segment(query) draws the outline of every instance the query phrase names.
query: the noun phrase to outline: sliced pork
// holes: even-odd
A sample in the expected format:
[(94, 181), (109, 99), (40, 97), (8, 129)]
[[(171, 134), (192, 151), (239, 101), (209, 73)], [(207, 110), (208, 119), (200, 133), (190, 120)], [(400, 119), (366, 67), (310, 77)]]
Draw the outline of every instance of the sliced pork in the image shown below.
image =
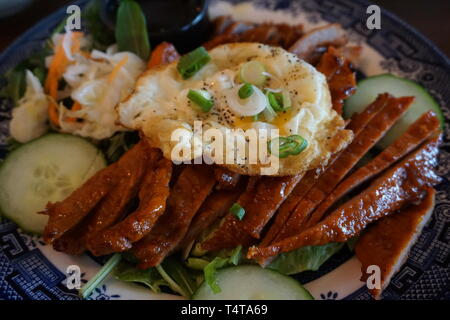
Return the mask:
[(338, 185), (335, 189), (321, 204), (314, 212), (307, 226), (311, 226), (321, 219), (329, 208), (337, 201), (345, 195), (372, 178), (409, 153), (431, 136), (436, 134), (440, 129), (440, 121), (434, 112), (430, 111), (425, 113), (409, 127), (407, 131), (401, 136), (390, 146), (375, 157), (374, 159), (364, 166), (358, 169)]
[(375, 299), (379, 299), (383, 290), (386, 288), (392, 278), (407, 258), (408, 253), (420, 234), (433, 212), (435, 200), (435, 189), (429, 188), (426, 196), (420, 203), (411, 205), (404, 208), (393, 214), (381, 219), (367, 228), (358, 241), (355, 250), (356, 254), (362, 265), (361, 269), (362, 273), (361, 281), (366, 282), (371, 273), (367, 272), (368, 267), (374, 265), (380, 268), (381, 284), (380, 288), (369, 289), (369, 291)]
[[(49, 219), (43, 234), (44, 242), (51, 243), (62, 236), (66, 232), (80, 223), (108, 193), (112, 191), (119, 183), (123, 179), (132, 175), (136, 172), (136, 177), (140, 178), (139, 174), (142, 170), (148, 155), (148, 147), (145, 141), (141, 139), (141, 142), (135, 145), (133, 148), (123, 155), (119, 161), (105, 168), (94, 175), (79, 188), (74, 191), (71, 195), (64, 200), (54, 203), (49, 203), (46, 208), (42, 213), (48, 215)], [(112, 201), (122, 203), (121, 197), (117, 199), (109, 199)], [(122, 186), (128, 183), (124, 183)]]
[(314, 185), (296, 207), (290, 218), (286, 223), (285, 227), (280, 233), (277, 239), (286, 238), (298, 233), (306, 228), (306, 224), (312, 212), (333, 190), (336, 186), (354, 166), (360, 160), (406, 111), (414, 99), (411, 97), (396, 98), (389, 96), (386, 106), (380, 111), (370, 120), (365, 128), (357, 135), (349, 146), (339, 154), (333, 164), (319, 177)]
[(139, 194), (139, 207), (132, 213), (123, 220), (111, 227), (100, 232), (92, 232), (88, 238), (87, 245), (88, 249), (95, 255), (104, 255), (115, 252), (122, 252), (131, 249), (133, 243), (140, 240), (151, 231), (159, 217), (163, 214), (166, 207), (166, 201), (169, 195), (169, 185), (172, 169), (172, 164), (170, 160), (161, 158), (155, 166), (150, 166), (147, 170), (144, 180), (140, 187)]
[(433, 170), (437, 163), (438, 148), (440, 139), (436, 137), (426, 142), (423, 146), (396, 165), (388, 170), (378, 178), (366, 189), (356, 196), (339, 207), (319, 223), (297, 234), (265, 247), (250, 247), (247, 258), (252, 258), (262, 263), (267, 262), (267, 258), (275, 256), (282, 252), (287, 252), (304, 246), (321, 245), (333, 242), (343, 242), (357, 235), (371, 223), (401, 208), (406, 204), (420, 200), (424, 195), (426, 188), (437, 184), (440, 180)]
[(342, 114), (343, 110), (344, 100), (353, 95), (356, 89), (356, 78), (354, 73), (350, 66), (350, 62), (343, 56), (341, 52), (337, 50), (333, 47), (329, 47), (327, 51), (322, 55), (318, 64), (316, 67), (318, 71), (322, 72), (326, 76), (332, 99), (332, 105), (334, 110), (340, 114)]
[(210, 193), (214, 187), (215, 181), (213, 170), (211, 166), (203, 165), (186, 166), (177, 180), (170, 193), (167, 203), (167, 210), (158, 220), (155, 226), (147, 236), (133, 246), (131, 252), (140, 262), (138, 267), (145, 269), (157, 265), (169, 254), (176, 248), (185, 236), (189, 226), (194, 216), (206, 198)]

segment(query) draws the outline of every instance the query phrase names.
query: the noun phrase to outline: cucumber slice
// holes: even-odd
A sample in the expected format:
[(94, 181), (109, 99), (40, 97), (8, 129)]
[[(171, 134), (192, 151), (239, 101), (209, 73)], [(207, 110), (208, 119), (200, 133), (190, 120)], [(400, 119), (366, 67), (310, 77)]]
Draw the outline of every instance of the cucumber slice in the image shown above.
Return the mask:
[(49, 217), (37, 213), (45, 208), (47, 203), (62, 200), (96, 172), (106, 166), (106, 162), (101, 152), (92, 144), (81, 138), (63, 134), (49, 134), (25, 144), (9, 154), (2, 164), (0, 170), (0, 210), (8, 218), (15, 222), (26, 232), (41, 234)]
[(443, 127), (445, 122), (442, 112), (438, 104), (430, 94), (421, 86), (413, 81), (395, 76), (391, 74), (384, 74), (366, 78), (358, 83), (356, 93), (345, 101), (344, 114), (347, 119), (355, 112), (360, 112), (368, 105), (375, 100), (378, 95), (386, 92), (391, 94), (396, 97), (407, 96), (414, 96), (416, 99), (405, 114), (388, 132), (378, 143), (377, 146), (383, 149), (390, 145), (397, 138), (406, 131), (408, 127), (424, 113), (429, 110), (433, 110), (439, 118)]
[(220, 293), (214, 294), (207, 283), (203, 283), (196, 292), (193, 297), (194, 300), (313, 300), (312, 295), (298, 282), (292, 278), (281, 274), (272, 270), (253, 265), (244, 265), (240, 266), (221, 269), (217, 273), (217, 282), (221, 289)]

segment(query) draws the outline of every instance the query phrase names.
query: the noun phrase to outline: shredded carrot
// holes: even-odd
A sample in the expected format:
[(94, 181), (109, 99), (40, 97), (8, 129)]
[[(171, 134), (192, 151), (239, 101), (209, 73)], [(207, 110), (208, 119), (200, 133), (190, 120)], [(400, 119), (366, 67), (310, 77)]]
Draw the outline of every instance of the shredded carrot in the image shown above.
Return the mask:
[(65, 57), (62, 42), (55, 48), (55, 53), (53, 59), (49, 68), (48, 74), (46, 79), (45, 88), (47, 92), (52, 98), (56, 99), (57, 95), (58, 84), (59, 76), (58, 77), (60, 66), (64, 63)]
[[(66, 68), (70, 63), (68, 58), (65, 53), (63, 46), (63, 38), (57, 45), (54, 50), (54, 55), (51, 63), (49, 67), (48, 73), (45, 84), (45, 90), (50, 96), (53, 100), (49, 105), (48, 110), (50, 119), (54, 125), (59, 125), (58, 112), (58, 108), (55, 101), (57, 99), (58, 83), (64, 72)], [(71, 50), (73, 54), (80, 50), (80, 40), (83, 35), (82, 32), (71, 32), (72, 42)]]
[(111, 83), (117, 76), (121, 68), (127, 63), (128, 59), (128, 55), (126, 55), (123, 59), (119, 61), (120, 62), (116, 64), (111, 72), (108, 77), (108, 82)]
[[(75, 101), (71, 109), (71, 111), (77, 111), (82, 109), (82, 105), (77, 101)], [(65, 121), (70, 122), (76, 122), (77, 120), (77, 118), (72, 117), (69, 117), (65, 118)]]
[(174, 46), (170, 43), (166, 42), (162, 42), (154, 49), (152, 53), (149, 61), (147, 65), (149, 69), (154, 67), (172, 62), (178, 59), (179, 55)]

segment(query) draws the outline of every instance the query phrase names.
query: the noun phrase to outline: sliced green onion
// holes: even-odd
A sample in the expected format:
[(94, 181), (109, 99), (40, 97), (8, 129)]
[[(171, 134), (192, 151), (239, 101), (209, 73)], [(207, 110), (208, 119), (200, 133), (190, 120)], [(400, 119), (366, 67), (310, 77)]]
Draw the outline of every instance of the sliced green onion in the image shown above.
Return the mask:
[(253, 85), (249, 83), (246, 83), (239, 89), (238, 94), (241, 99), (246, 99), (250, 97), (253, 93), (254, 92)]
[(208, 53), (204, 47), (200, 47), (192, 51), (181, 57), (178, 63), (177, 68), (178, 71), (181, 75), (184, 80), (188, 79), (194, 75), (204, 66), (209, 62), (211, 58)]
[(241, 67), (240, 72), (240, 77), (241, 81), (245, 83), (249, 83), (257, 86), (261, 85), (265, 82), (266, 78), (265, 72), (265, 68), (263, 64), (257, 61), (251, 61), (246, 63)]
[(84, 299), (88, 298), (94, 289), (100, 285), (103, 281), (120, 261), (121, 259), (121, 254), (116, 253), (109, 259), (97, 273), (94, 277), (89, 280), (79, 291), (79, 295)]
[(304, 150), (305, 150), (308, 145), (308, 143), (306, 139), (299, 135), (292, 135), (288, 137), (291, 141), (295, 141), (297, 144), (297, 146), (292, 151), (291, 155), (296, 155), (300, 153)]
[(289, 91), (287, 90), (283, 90), (281, 94), (282, 94), (282, 99), (283, 109), (287, 109), (291, 107), (292, 105), (292, 103)]
[(203, 112), (209, 112), (213, 106), (214, 105), (214, 101), (212, 100), (210, 95), (207, 91), (203, 90), (189, 90), (187, 97), (193, 102), (201, 108)]
[(267, 104), (267, 99), (264, 93), (257, 87), (253, 85), (253, 94), (246, 99), (239, 98), (239, 92), (241, 88), (245, 86), (245, 84), (241, 84), (243, 85), (236, 86), (229, 90), (226, 90), (225, 93), (228, 106), (233, 112), (234, 114), (242, 116), (247, 117), (253, 116), (261, 112), (266, 108)]
[[(270, 153), (280, 158), (285, 158), (291, 155), (296, 155), (300, 154), (304, 150), (305, 150), (308, 144), (306, 140), (299, 135), (292, 135), (288, 137), (278, 137), (273, 139), (268, 142), (268, 149)], [(274, 150), (275, 144), (278, 144), (278, 150)]]
[[(285, 158), (290, 155), (290, 150), (294, 149), (296, 145), (296, 143), (292, 141), (285, 137), (278, 137), (273, 139), (268, 142), (268, 149), (270, 153), (280, 158)], [(278, 144), (278, 151), (276, 148), (276, 144)]]
[(291, 101), (289, 93), (285, 89), (281, 92), (275, 92), (267, 90), (266, 93), (267, 98), (271, 107), (277, 112), (284, 111), (289, 108), (290, 108), (292, 104)]
[(263, 112), (265, 119), (267, 122), (271, 122), (276, 116), (277, 118), (277, 114), (270, 105), (270, 103), (267, 103), (266, 107)]
[(269, 103), (273, 110), (277, 111), (281, 111), (282, 109), (282, 98), (280, 93), (270, 92), (272, 91), (267, 91), (267, 93), (266, 93)]
[(231, 206), (230, 211), (235, 217), (241, 221), (244, 217), (246, 212), (245, 213), (245, 209), (240, 205), (241, 204), (235, 203)]

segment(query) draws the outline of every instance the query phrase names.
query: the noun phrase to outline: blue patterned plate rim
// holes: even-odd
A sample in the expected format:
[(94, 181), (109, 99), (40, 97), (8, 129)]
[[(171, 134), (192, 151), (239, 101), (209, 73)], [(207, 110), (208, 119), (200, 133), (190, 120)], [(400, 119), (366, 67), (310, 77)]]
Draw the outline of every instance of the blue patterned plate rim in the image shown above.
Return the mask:
[[(7, 48), (0, 54), (0, 75), (12, 67), (18, 62), (25, 58), (34, 50), (38, 49), (39, 47), (61, 20), (65, 13), (65, 6), (40, 21), (20, 36)], [(423, 45), (427, 53), (431, 52), (435, 57), (432, 63), (437, 65), (446, 72), (445, 78), (448, 78), (450, 71), (450, 59), (431, 41), (425, 36), (410, 25), (388, 10), (382, 9), (382, 18), (385, 18), (391, 24), (399, 27), (405, 35), (409, 35)], [(306, 281), (310, 281), (326, 273), (326, 270), (331, 270), (348, 259), (349, 254), (345, 253), (330, 265), (325, 267), (320, 274), (305, 273), (301, 278)], [(252, 1), (228, 0), (221, 1), (233, 3), (248, 2), (267, 4), (282, 4), (288, 7), (294, 4), (294, 1), (282, 0), (256, 0)], [(353, 1), (347, 0), (340, 0), (335, 3), (343, 3), (351, 7), (366, 7), (372, 4), (369, 0), (357, 0)], [(367, 298), (367, 292), (363, 287), (346, 298)], [(87, 4), (89, 0), (79, 0), (72, 3), (78, 5), (83, 6)], [(448, 98), (448, 92), (441, 92), (443, 97)], [(323, 3), (329, 0), (318, 0), (317, 2)], [(395, 298), (396, 294), (392, 294), (390, 298)], [(322, 17), (323, 19), (328, 21), (329, 19)], [(308, 3), (308, 0), (303, 1)], [(424, 63), (431, 63), (427, 61)], [(446, 296), (450, 294), (450, 292)]]

